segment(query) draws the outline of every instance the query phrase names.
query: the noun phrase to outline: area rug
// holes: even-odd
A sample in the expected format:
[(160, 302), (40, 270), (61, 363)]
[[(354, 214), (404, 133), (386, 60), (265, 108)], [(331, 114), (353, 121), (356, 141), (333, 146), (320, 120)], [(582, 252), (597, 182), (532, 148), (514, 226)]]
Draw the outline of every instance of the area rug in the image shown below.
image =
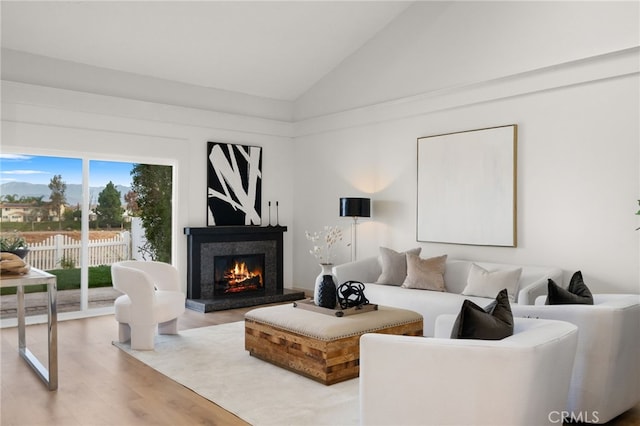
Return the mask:
[(315, 425), (358, 425), (358, 378), (327, 386), (250, 356), (244, 348), (244, 323), (240, 321), (226, 324), (182, 331), (177, 335), (156, 335), (155, 351), (143, 351), (131, 350), (129, 343), (113, 343), (118, 347), (142, 362), (255, 426), (268, 425), (290, 425), (294, 426)]

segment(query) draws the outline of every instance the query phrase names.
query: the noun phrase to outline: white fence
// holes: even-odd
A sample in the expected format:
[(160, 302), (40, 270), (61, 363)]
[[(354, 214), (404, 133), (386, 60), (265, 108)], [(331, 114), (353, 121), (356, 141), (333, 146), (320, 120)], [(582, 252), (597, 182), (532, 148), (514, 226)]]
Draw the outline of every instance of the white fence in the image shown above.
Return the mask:
[[(81, 255), (81, 242), (66, 235), (54, 235), (39, 243), (29, 244), (29, 253), (26, 260), (33, 267), (44, 270), (61, 269), (65, 266), (75, 268), (80, 267)], [(88, 245), (89, 257), (89, 266), (109, 265), (115, 262), (131, 259), (131, 237), (129, 231), (124, 231), (109, 239), (90, 240)]]

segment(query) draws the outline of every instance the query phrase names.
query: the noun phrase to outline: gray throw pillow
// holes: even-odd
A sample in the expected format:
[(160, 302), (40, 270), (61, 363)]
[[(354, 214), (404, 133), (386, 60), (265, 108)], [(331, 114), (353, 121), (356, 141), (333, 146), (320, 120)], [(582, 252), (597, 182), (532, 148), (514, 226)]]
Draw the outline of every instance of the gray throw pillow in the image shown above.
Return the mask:
[(416, 255), (420, 254), (421, 249), (420, 247), (409, 250), (405, 252), (397, 252), (394, 250), (384, 247), (380, 247), (380, 260), (382, 271), (376, 282), (378, 284), (383, 284), (399, 286), (402, 285), (407, 275), (407, 271), (406, 254), (408, 253)]
[(407, 275), (401, 287), (405, 288), (420, 289), (445, 292), (446, 288), (444, 281), (444, 277), (447, 255), (423, 259), (416, 255), (409, 253), (406, 255), (407, 265)]

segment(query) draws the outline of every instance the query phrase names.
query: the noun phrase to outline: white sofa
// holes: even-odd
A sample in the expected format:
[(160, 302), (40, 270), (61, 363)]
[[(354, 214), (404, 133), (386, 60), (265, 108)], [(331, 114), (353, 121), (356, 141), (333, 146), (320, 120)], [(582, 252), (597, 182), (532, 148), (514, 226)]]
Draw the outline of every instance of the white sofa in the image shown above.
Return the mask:
[(640, 295), (624, 294), (593, 294), (594, 305), (545, 305), (546, 297), (539, 297), (533, 305), (512, 307), (513, 317), (526, 317), (568, 321), (579, 327), (578, 344), (566, 411), (573, 419), (593, 423), (605, 423), (634, 406), (640, 401)]
[(547, 284), (549, 277), (556, 282), (562, 282), (562, 270), (552, 267), (530, 266), (468, 261), (470, 260), (447, 259), (444, 280), (447, 291), (443, 292), (415, 289), (409, 289), (391, 285), (379, 284), (374, 284), (382, 272), (382, 268), (378, 257), (370, 257), (333, 267), (333, 273), (336, 277), (339, 285), (350, 280), (359, 281), (365, 284), (365, 295), (370, 303), (395, 307), (412, 310), (422, 314), (424, 319), (424, 336), (433, 336), (435, 320), (441, 314), (458, 314), (464, 300), (468, 299), (479, 305), (484, 307), (494, 300), (493, 298), (470, 296), (460, 294), (465, 288), (471, 265), (474, 263), (488, 270), (506, 270), (521, 267), (522, 271), (517, 289), (516, 303), (523, 304), (533, 304), (537, 296), (547, 294)]
[(496, 426), (561, 424), (561, 412), (565, 407), (577, 341), (577, 327), (567, 322), (518, 318), (514, 318), (514, 334), (501, 340), (489, 340), (449, 339), (455, 315), (446, 315), (438, 318), (436, 325), (436, 338), (429, 338), (376, 334), (364, 334), (360, 340), (360, 425), (487, 425)]

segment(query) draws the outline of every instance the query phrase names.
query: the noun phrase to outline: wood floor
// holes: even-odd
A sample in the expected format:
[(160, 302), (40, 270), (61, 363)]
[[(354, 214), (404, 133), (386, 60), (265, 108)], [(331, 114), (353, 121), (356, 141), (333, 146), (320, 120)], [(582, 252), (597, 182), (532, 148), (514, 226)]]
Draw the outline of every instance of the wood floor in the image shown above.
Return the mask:
[[(25, 426), (48, 425), (81, 426), (94, 425), (231, 425), (248, 425), (239, 418), (136, 360), (110, 343), (117, 338), (117, 324), (111, 315), (58, 323), (59, 361), (59, 390), (52, 392), (47, 391), (43, 383), (19, 356), (17, 351), (18, 341), (17, 328), (1, 329), (0, 393), (0, 426), (20, 425)], [(203, 314), (188, 310), (179, 320), (180, 329), (188, 329), (243, 320), (247, 308)], [(47, 325), (27, 326), (27, 345), (39, 359), (46, 360)]]
[[(74, 425), (115, 425), (120, 426), (139, 425), (247, 425), (246, 422), (134, 359), (110, 343), (117, 337), (117, 328), (113, 315), (61, 322), (58, 325), (59, 349), (59, 390), (48, 392), (43, 384), (17, 353), (17, 328), (0, 329), (0, 426)], [(188, 310), (179, 320), (180, 329), (189, 329), (243, 320), (244, 313), (251, 308), (243, 308), (206, 314), (202, 314)], [(27, 327), (27, 346), (41, 359), (46, 359), (46, 324)], [(617, 426), (640, 425), (640, 404), (608, 424)]]

